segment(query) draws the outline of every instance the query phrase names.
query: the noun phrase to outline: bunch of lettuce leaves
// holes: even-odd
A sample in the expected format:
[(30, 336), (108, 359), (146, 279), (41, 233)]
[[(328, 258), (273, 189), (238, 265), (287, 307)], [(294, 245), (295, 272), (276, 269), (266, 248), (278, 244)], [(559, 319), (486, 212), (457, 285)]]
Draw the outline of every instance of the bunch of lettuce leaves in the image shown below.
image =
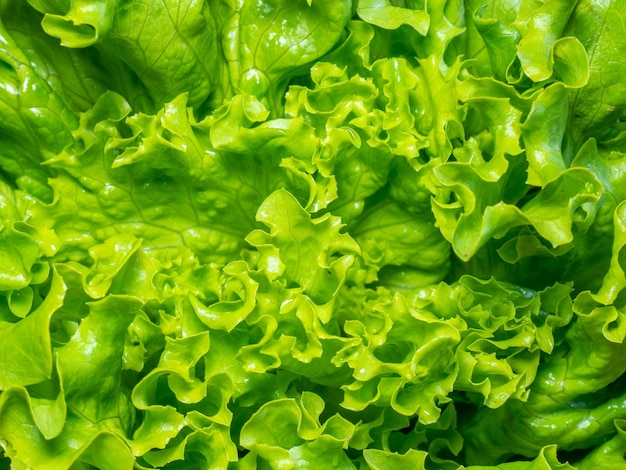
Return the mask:
[(609, 0), (0, 0), (0, 469), (208, 469), (483, 469), (522, 470), (624, 468), (626, 449), (626, 1)]

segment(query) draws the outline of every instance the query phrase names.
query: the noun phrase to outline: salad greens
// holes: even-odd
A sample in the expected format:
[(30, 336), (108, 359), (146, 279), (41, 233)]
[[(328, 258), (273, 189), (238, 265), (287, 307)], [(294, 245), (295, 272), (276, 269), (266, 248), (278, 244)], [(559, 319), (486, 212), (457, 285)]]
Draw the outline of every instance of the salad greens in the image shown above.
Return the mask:
[(343, 469), (522, 470), (622, 468), (626, 463), (626, 2), (615, 0), (91, 0), (0, 0), (0, 469)]

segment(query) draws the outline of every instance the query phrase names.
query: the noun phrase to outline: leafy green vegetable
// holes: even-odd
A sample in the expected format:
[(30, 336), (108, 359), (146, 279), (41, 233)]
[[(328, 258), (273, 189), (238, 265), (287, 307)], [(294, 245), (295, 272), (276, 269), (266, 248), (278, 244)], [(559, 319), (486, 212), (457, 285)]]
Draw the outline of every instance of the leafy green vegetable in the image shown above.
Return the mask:
[(622, 468), (626, 463), (626, 142), (625, 3), (618, 0), (224, 0), (220, 1), (0, 0), (0, 468), (15, 469), (355, 469), (500, 470)]

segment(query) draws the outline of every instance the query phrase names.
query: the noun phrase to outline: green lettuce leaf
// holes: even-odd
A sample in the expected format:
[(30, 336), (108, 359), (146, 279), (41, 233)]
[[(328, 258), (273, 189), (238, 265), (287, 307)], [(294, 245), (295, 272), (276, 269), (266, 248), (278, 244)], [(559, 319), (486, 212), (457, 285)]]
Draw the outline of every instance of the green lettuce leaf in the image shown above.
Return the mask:
[(320, 423), (320, 415), (324, 407), (324, 402), (319, 396), (305, 391), (298, 400), (290, 399), (275, 400), (264, 405), (247, 421), (241, 431), (241, 445), (255, 454), (258, 466), (266, 463), (274, 467), (284, 462), (291, 462), (292, 468), (303, 469), (320, 465), (331, 468), (356, 469), (343, 450), (354, 432), (354, 425), (338, 415), (331, 416), (324, 423)]
[(0, 0), (0, 468), (23, 469), (348, 469), (511, 470), (621, 467), (624, 461), (626, 345), (626, 208), (623, 46), (623, 5), (615, 0), (352, 0), (226, 0), (220, 1)]
[(229, 21), (225, 35), (229, 38), (224, 51), (228, 60), (230, 75), (235, 87), (261, 98), (269, 111), (274, 115), (282, 110), (281, 101), (288, 81), (308, 64), (318, 59), (332, 48), (335, 43), (342, 37), (343, 30), (351, 14), (351, 0), (333, 1), (321, 0), (291, 3), (284, 1), (275, 1), (256, 0), (244, 2), (237, 12)]
[(615, 420), (615, 426), (617, 430), (616, 435), (593, 450), (581, 460), (576, 463), (576, 468), (583, 470), (594, 468), (608, 468), (616, 466), (623, 465), (624, 461), (625, 436), (624, 433), (624, 420)]
[(420, 2), (409, 2), (409, 5), (403, 6), (397, 6), (386, 0), (380, 1), (372, 0), (358, 1), (357, 12), (360, 18), (369, 23), (383, 28), (392, 29), (396, 29), (403, 25), (408, 25), (424, 36), (427, 33), (430, 25), (430, 17), (425, 9), (420, 9)]
[(182, 3), (170, 2), (150, 2), (139, 4), (129, 4), (115, 0), (83, 0), (66, 5), (66, 2), (31, 2), (44, 16), (41, 23), (43, 28), (50, 36), (59, 38), (63, 46), (75, 48), (93, 47), (101, 54), (106, 65), (111, 64), (113, 70), (127, 67), (135, 79), (140, 81), (157, 109), (180, 94), (188, 93), (190, 106), (199, 107), (215, 94), (221, 99), (228, 88), (219, 83), (221, 73), (220, 68), (225, 66), (223, 55), (218, 49), (218, 36), (221, 25), (216, 24), (213, 10), (207, 3), (191, 0)]
[[(545, 445), (555, 443), (564, 449), (579, 449), (599, 444), (614, 433), (613, 421), (625, 417), (624, 398), (617, 384), (626, 369), (622, 359), (626, 331), (623, 327), (620, 293), (624, 287), (624, 270), (619, 259), (624, 242), (623, 204), (616, 209), (613, 255), (611, 265), (598, 292), (583, 291), (577, 295), (571, 307), (576, 318), (563, 334), (562, 342), (538, 369), (532, 393), (526, 403), (510, 401), (500, 408), (492, 411), (482, 410), (468, 423), (466, 431), (471, 458), (488, 463), (496, 462), (506, 456), (517, 454), (531, 456)], [(507, 421), (509, 416), (517, 416), (514, 427), (494, 434), (492, 426)], [(494, 449), (486, 453), (485, 448)]]
[(618, 32), (623, 25), (624, 5), (617, 1), (606, 2), (588, 1), (576, 2), (573, 19), (567, 25), (565, 34), (572, 35), (579, 39), (587, 52), (589, 63), (589, 80), (585, 86), (573, 93), (569, 124), (569, 128), (573, 139), (580, 144), (588, 137), (593, 136), (600, 140), (612, 137), (611, 133), (615, 133), (619, 126), (611, 125), (624, 114), (622, 97), (625, 92), (622, 77), (624, 65), (620, 60), (612, 60), (611, 57), (616, 53), (618, 57), (625, 46), (623, 38)]

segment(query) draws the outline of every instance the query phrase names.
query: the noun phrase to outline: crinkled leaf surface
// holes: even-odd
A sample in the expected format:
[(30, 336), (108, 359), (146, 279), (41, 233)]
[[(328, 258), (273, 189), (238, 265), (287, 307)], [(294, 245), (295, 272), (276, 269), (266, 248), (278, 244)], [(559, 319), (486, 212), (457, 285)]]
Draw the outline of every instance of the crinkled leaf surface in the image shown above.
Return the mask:
[(624, 466), (626, 342), (626, 155), (624, 45), (624, 2), (613, 0), (222, 0), (216, 3), (197, 0), (30, 0), (23, 2), (0, 1), (0, 469), (355, 469), (500, 470), (620, 468)]

